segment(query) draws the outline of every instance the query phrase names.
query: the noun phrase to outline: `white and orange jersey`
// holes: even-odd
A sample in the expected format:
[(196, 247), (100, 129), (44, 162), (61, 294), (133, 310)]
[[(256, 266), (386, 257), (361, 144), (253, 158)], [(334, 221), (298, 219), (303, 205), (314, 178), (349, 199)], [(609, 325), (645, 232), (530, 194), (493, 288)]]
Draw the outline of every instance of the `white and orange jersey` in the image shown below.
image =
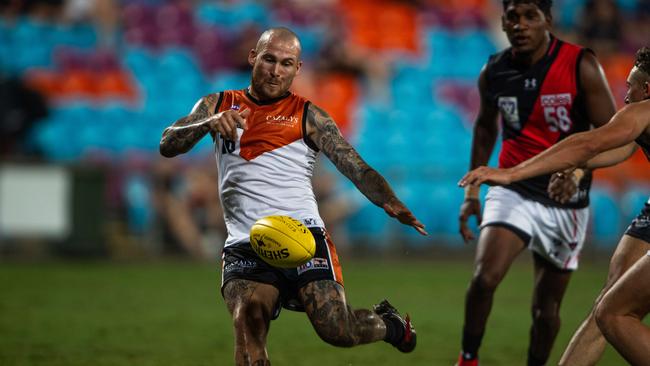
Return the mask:
[(237, 141), (228, 140), (217, 134), (215, 138), (215, 152), (219, 175), (219, 191), (228, 233), (225, 246), (249, 240), (249, 231), (255, 221), (268, 215), (287, 215), (299, 220), (309, 227), (325, 227), (320, 217), (312, 187), (311, 179), (318, 149), (306, 138), (306, 112), (310, 102), (293, 93), (265, 102), (258, 101), (245, 90), (229, 90), (221, 93), (216, 109), (217, 113), (231, 109), (240, 111), (251, 109), (247, 121), (248, 130), (236, 129), (239, 137)]

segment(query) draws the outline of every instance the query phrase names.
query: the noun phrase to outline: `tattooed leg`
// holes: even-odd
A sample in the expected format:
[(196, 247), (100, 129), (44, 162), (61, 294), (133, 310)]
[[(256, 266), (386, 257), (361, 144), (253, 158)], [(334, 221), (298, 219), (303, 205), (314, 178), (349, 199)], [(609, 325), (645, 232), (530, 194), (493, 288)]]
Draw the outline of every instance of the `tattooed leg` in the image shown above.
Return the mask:
[(306, 312), (314, 328), (321, 339), (330, 344), (341, 347), (348, 347), (383, 340), (386, 334), (386, 327), (384, 322), (377, 314), (370, 310), (364, 309), (353, 310), (346, 302), (343, 286), (334, 281), (322, 280), (312, 282), (300, 289), (299, 296), (305, 307)]
[(274, 307), (278, 299), (279, 293), (275, 286), (246, 280), (230, 280), (224, 287), (224, 297), (227, 307), (233, 318), (235, 337), (235, 365), (240, 366), (260, 365), (264, 366), (270, 365), (266, 348), (266, 340)]

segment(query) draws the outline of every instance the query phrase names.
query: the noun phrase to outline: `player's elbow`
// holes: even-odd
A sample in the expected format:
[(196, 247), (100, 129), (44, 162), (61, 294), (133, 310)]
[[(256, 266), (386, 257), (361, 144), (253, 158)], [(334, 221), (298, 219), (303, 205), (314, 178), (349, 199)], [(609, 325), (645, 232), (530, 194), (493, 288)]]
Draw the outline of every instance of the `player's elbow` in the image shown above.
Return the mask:
[(159, 152), (163, 157), (170, 158), (174, 157), (180, 153), (170, 145), (172, 144), (170, 144), (163, 136), (163, 138), (160, 142), (159, 147)]

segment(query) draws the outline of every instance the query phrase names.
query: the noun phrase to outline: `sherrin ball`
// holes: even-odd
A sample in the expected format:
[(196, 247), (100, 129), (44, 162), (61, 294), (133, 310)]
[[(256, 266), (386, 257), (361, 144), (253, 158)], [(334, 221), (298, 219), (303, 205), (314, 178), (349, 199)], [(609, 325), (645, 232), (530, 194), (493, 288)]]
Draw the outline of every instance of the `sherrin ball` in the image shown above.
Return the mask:
[(301, 222), (288, 216), (275, 215), (265, 217), (256, 221), (251, 228), (250, 233), (250, 242), (252, 247), (255, 251), (264, 261), (273, 266), (283, 268), (295, 268), (307, 262), (313, 258), (316, 247), (315, 240), (309, 229)]

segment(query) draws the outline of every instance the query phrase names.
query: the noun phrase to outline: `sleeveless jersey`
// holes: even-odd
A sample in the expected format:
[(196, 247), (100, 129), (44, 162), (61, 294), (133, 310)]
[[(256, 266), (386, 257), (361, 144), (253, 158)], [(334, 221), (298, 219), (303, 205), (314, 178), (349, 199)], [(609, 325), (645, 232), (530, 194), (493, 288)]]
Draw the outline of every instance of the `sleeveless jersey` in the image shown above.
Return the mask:
[[(499, 157), (499, 168), (510, 168), (538, 154), (570, 134), (590, 129), (583, 93), (580, 86), (579, 73), (579, 64), (585, 49), (551, 37), (549, 48), (544, 57), (534, 65), (523, 67), (514, 62), (510, 48), (491, 56), (487, 64), (485, 73), (487, 84), (487, 101), (499, 109), (501, 117), (503, 142)], [(577, 194), (567, 204), (561, 204), (549, 197), (547, 191), (550, 175), (541, 176), (514, 183), (506, 187), (521, 194), (527, 198), (551, 206), (569, 208), (582, 208), (588, 206), (591, 175), (588, 171), (581, 181)]]
[(282, 97), (263, 102), (258, 101), (245, 90), (229, 91), (221, 92), (216, 111), (251, 109), (247, 121), (248, 130), (237, 128), (239, 139), (235, 141), (228, 140), (218, 134), (214, 136), (216, 157), (219, 176), (219, 191), (228, 233), (225, 246), (248, 241), (250, 229), (256, 220), (269, 215), (287, 215), (302, 221), (307, 227), (325, 227), (319, 215), (311, 181), (315, 160), (318, 150), (306, 136), (306, 112), (310, 102), (303, 98), (292, 93), (288, 93)]

